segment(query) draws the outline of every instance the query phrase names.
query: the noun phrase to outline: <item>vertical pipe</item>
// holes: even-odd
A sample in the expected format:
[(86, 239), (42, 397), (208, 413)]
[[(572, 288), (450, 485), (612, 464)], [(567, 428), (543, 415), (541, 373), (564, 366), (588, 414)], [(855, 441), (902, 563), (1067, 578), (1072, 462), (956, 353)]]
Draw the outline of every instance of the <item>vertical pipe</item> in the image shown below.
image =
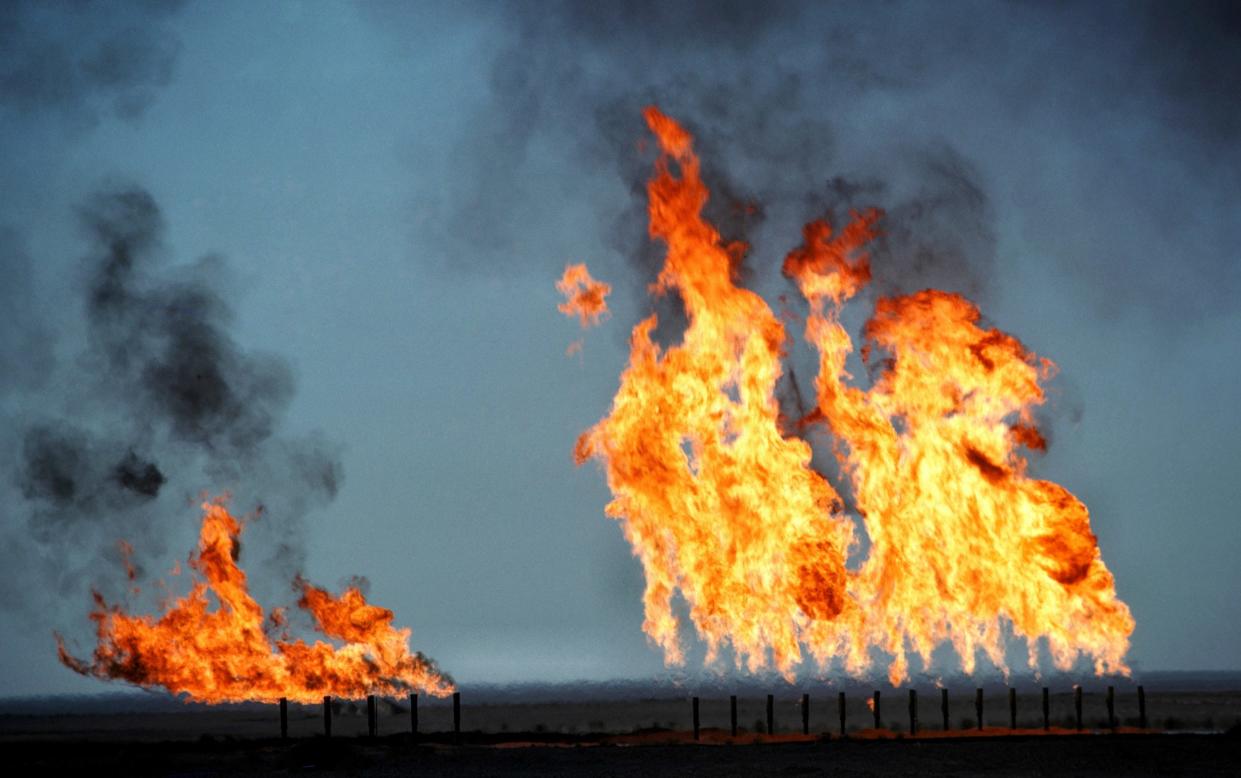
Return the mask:
[(1074, 690), (1075, 722), (1077, 731), (1082, 731), (1082, 689), (1079, 684), (1073, 688)]
[(802, 718), (802, 727), (803, 735), (809, 735), (809, 716), (810, 710), (809, 693), (803, 693), (802, 698), (801, 712)]
[(460, 692), (453, 691), (453, 723), (454, 737), (459, 743), (460, 739)]
[(977, 728), (980, 732), (984, 728), (983, 717), (983, 689), (980, 688), (976, 689), (975, 704), (977, 723)]
[(840, 729), (840, 734), (842, 738), (846, 735), (846, 701), (845, 692), (841, 691), (838, 695), (838, 709)]
[(1109, 728), (1114, 730), (1117, 725), (1114, 709), (1114, 686), (1109, 685), (1107, 688), (1106, 702)]
[(416, 740), (419, 726), (418, 718), (419, 714), (418, 707), (418, 694), (409, 694), (411, 723), (411, 734)]
[(692, 711), (693, 733), (693, 737), (695, 741), (700, 739), (699, 701), (699, 697), (695, 696), (692, 699)]
[(1008, 696), (1010, 716), (1010, 729), (1014, 731), (1017, 727), (1017, 700), (1015, 688), (1010, 687), (1008, 690)]
[(1148, 723), (1146, 709), (1146, 703), (1143, 685), (1139, 685), (1137, 688), (1138, 703), (1139, 709), (1139, 724), (1140, 728), (1145, 729), (1148, 727)]
[(737, 695), (730, 695), (730, 722), (731, 736), (735, 738), (737, 735)]
[(949, 711), (949, 696), (947, 688), (943, 688), (941, 691), (941, 709), (943, 726), (943, 730), (947, 732), (950, 728)]
[(1044, 730), (1048, 731), (1050, 727), (1050, 718), (1049, 687), (1042, 687), (1042, 704), (1043, 726)]
[(283, 697), (279, 701), (281, 739), (288, 739), (288, 734), (287, 698)]
[(324, 729), (325, 737), (330, 738), (332, 735), (332, 714), (331, 699), (330, 695), (325, 695), (323, 699)]
[(774, 699), (772, 694), (768, 694), (766, 706), (767, 728), (768, 734), (770, 735), (774, 734)]
[(917, 707), (917, 694), (916, 690), (911, 688), (909, 691), (909, 709), (910, 735), (916, 735), (918, 726)]
[(368, 736), (374, 738), (377, 734), (376, 707), (376, 699), (374, 695), (367, 695)]
[(875, 690), (873, 694), (873, 720), (875, 729), (881, 729), (881, 712), (880, 707), (881, 695), (879, 690)]

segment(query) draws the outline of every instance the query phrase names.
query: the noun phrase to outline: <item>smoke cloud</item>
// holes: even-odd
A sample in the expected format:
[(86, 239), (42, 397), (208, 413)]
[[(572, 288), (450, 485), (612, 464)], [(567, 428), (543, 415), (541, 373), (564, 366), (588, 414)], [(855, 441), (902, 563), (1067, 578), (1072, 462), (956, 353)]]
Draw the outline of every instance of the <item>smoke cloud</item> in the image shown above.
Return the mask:
[[(632, 298), (642, 302), (660, 251), (645, 238), (644, 187), (650, 160), (639, 109), (654, 102), (694, 132), (713, 194), (707, 213), (729, 239), (749, 240), (763, 257), (740, 276), (757, 286), (771, 281), (798, 225), (812, 218), (862, 204), (884, 208), (883, 238), (875, 248), (876, 294), (911, 292), (930, 286), (968, 294), (987, 306), (994, 292), (1001, 212), (1011, 233), (1029, 238), (1019, 253), (1042, 256), (1109, 292), (1092, 300), (1102, 315), (1147, 305), (1192, 316), (1219, 310), (1241, 284), (1241, 270), (1222, 258), (1235, 255), (1239, 228), (1222, 211), (1239, 196), (1236, 171), (1241, 110), (1229, 92), (1241, 71), (1241, 23), (1234, 3), (1202, 1), (1171, 8), (1161, 3), (894, 3), (877, 10), (869, 3), (634, 2), (600, 5), (571, 2), (477, 7), (470, 13), (495, 28), (489, 102), (479, 109), (454, 153), (455, 180), (431, 207), (453, 268), (492, 273), (535, 272), (549, 277), (566, 259), (558, 256), (512, 262), (512, 249), (543, 215), (536, 210), (551, 148), (591, 173), (592, 182), (557, 182), (597, 204), (598, 234), (611, 259), (590, 258), (600, 277), (632, 278)], [(371, 9), (391, 31), (411, 22), (398, 7)], [(1170, 251), (1183, 256), (1187, 269), (1163, 260)], [(637, 267), (634, 273), (607, 266), (618, 261)], [(676, 315), (675, 299), (658, 310)]]
[(166, 23), (185, 4), (181, 2), (147, 2), (102, 6), (70, 2), (25, 2), (18, 0), (0, 6), (0, 109), (26, 115), (53, 113), (78, 125), (91, 126), (106, 114), (129, 120), (139, 119), (151, 105), (159, 91), (171, 82), (181, 45)]
[[(640, 117), (642, 107), (655, 102), (694, 132), (713, 197), (706, 212), (728, 241), (743, 241), (766, 251), (760, 265), (738, 263), (739, 276), (758, 283), (773, 275), (799, 224), (834, 208), (881, 204), (887, 209), (885, 243), (876, 250), (888, 263), (876, 262), (883, 292), (932, 285), (978, 293), (987, 286), (996, 251), (989, 194), (966, 154), (941, 138), (903, 137), (870, 139), (879, 148), (858, 164), (842, 154), (842, 127), (850, 120), (842, 107), (860, 94), (883, 90), (902, 93), (913, 87), (915, 68), (886, 62), (850, 32), (860, 8), (834, 5), (830, 14), (805, 4), (679, 3), (630, 2), (599, 7), (573, 3), (549, 4), (537, 16), (515, 6), (506, 11), (501, 24), (513, 32), (501, 44), (492, 66), (491, 100), (458, 148), (463, 190), (448, 193), (440, 208), (451, 214), (444, 237), (458, 245), (451, 255), (490, 269), (512, 267), (497, 257), (530, 220), (511, 204), (529, 200), (531, 156), (548, 142), (567, 149), (592, 170), (609, 169), (629, 196), (629, 205), (601, 213), (601, 239), (614, 253), (637, 266), (633, 291), (640, 300), (659, 263), (660, 249), (645, 236), (645, 184), (650, 168), (650, 148), (635, 148), (646, 136)], [(775, 54), (786, 46), (800, 48), (798, 65), (785, 64)], [(659, 311), (675, 316), (679, 306), (673, 301)], [(822, 31), (822, 36), (805, 36), (806, 27)]]
[[(255, 532), (272, 551), (266, 562), (291, 573), (301, 564), (301, 524), (305, 512), (334, 498), (342, 476), (336, 446), (314, 436), (298, 437), (282, 433), (282, 418), (296, 390), (292, 367), (278, 356), (244, 349), (229, 333), (234, 319), (225, 291), (226, 265), (222, 258), (209, 255), (191, 263), (175, 264), (165, 243), (165, 220), (153, 196), (139, 186), (127, 185), (101, 189), (80, 206), (78, 217), (88, 249), (82, 265), (83, 349), (49, 378), (45, 361), (20, 370), (19, 351), (35, 334), (53, 331), (52, 323), (40, 321), (32, 307), (21, 311), (19, 333), (29, 333), (3, 352), (6, 363), (19, 368), (5, 374), (4, 393), (20, 410), (7, 433), (20, 443), (9, 473), (24, 506), (17, 542), (37, 543), (29, 558), (52, 557), (59, 563), (40, 571), (54, 590), (66, 594), (93, 578), (99, 552), (115, 558), (111, 549), (118, 540), (130, 540), (136, 554), (161, 552), (168, 520), (198, 516), (193, 504), (205, 492), (230, 491), (243, 509), (266, 506)], [(101, 579), (116, 578), (112, 557)], [(28, 589), (31, 580), (7, 579), (11, 585)]]

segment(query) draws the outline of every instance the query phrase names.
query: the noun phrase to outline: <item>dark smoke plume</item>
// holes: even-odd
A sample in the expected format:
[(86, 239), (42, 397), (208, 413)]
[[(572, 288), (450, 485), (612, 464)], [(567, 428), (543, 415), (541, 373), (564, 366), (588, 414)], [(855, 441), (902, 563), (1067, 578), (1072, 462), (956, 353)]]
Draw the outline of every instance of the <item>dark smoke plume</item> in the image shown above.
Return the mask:
[(133, 188), (98, 194), (82, 210), (83, 223), (99, 251), (92, 261), (94, 275), (88, 290), (87, 317), (102, 372), (133, 394), (137, 406), (165, 421), (169, 432), (182, 442), (197, 445), (219, 457), (242, 457), (272, 436), (278, 418), (293, 395), (293, 379), (288, 365), (275, 356), (245, 354), (226, 333), (232, 317), (226, 302), (207, 281), (182, 279), (154, 285), (149, 273), (160, 260), (163, 225), (160, 211), (148, 192)]
[[(83, 267), (82, 306), (85, 328), (83, 352), (59, 374), (64, 392), (25, 397), (23, 417), (11, 431), (19, 443), (11, 475), (22, 499), (29, 537), (59, 562), (56, 570), (45, 570), (54, 591), (81, 589), (82, 579), (114, 577), (114, 569), (95, 571), (97, 554), (123, 539), (131, 542), (136, 553), (162, 551), (161, 523), (192, 528), (196, 502), (203, 493), (232, 492), (242, 512), (264, 506), (255, 537), (275, 547), (266, 562), (296, 569), (302, 560), (301, 523), (305, 510), (333, 499), (342, 477), (336, 447), (316, 437), (296, 438), (281, 433), (282, 418), (294, 394), (292, 368), (278, 356), (245, 350), (231, 335), (232, 313), (221, 283), (222, 259), (210, 256), (191, 264), (172, 264), (164, 239), (165, 226), (160, 208), (150, 193), (134, 185), (101, 190), (82, 205), (78, 213), (89, 248)], [(7, 394), (22, 396), (22, 385), (6, 385)]]
[(0, 110), (6, 109), (22, 115), (53, 114), (79, 125), (91, 125), (107, 114), (128, 120), (140, 118), (172, 79), (181, 45), (166, 23), (180, 8), (184, 2), (90, 3), (11, 0), (0, 5)]

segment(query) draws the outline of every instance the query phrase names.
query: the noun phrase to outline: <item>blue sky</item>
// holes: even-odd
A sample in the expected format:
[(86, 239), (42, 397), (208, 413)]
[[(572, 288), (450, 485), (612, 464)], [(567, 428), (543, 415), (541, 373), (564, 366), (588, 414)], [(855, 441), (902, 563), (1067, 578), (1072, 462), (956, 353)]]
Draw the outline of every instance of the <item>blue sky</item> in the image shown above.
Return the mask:
[[(786, 290), (777, 270), (801, 223), (844, 201), (834, 177), (892, 214), (893, 242), (875, 261), (881, 288), (908, 291), (930, 284), (970, 291), (991, 321), (1060, 365), (1046, 417), (1053, 443), (1034, 468), (1085, 501), (1106, 562), (1137, 619), (1131, 658), (1137, 669), (1241, 669), (1239, 592), (1241, 423), (1234, 404), (1241, 371), (1241, 165), (1239, 109), (1227, 86), (1241, 71), (1238, 14), (1226, 4), (1196, 3), (1172, 19), (1160, 5), (1011, 3), (775, 4), (759, 12), (743, 4), (505, 4), (189, 3), (163, 9), (144, 4), (7, 4), (0, 19), (0, 252), (6, 283), (0, 293), (2, 596), (0, 694), (99, 690), (56, 662), (52, 629), (87, 647), (90, 586), (119, 593), (115, 539), (128, 537), (151, 579), (193, 547), (199, 493), (232, 490), (238, 511), (264, 503), (268, 514), (249, 528), (243, 560), (265, 602), (287, 602), (292, 571), (328, 586), (364, 574), (372, 597), (414, 630), (413, 642), (462, 682), (608, 678), (662, 673), (662, 659), (641, 634), (641, 569), (603, 508), (610, 496), (595, 465), (572, 467), (574, 439), (605, 413), (625, 359), (628, 328), (651, 307), (642, 290), (652, 273), (637, 188), (647, 172), (639, 107), (653, 100), (694, 130), (716, 191), (763, 202), (765, 218), (747, 229), (752, 283), (772, 300)], [(285, 364), (297, 388), (271, 406), (272, 432), (250, 448), (179, 438), (99, 361), (97, 333), (85, 307), (100, 242), (82, 227), (84, 209), (104, 192), (146, 190), (163, 221), (149, 283), (205, 283), (232, 311), (219, 325), (246, 365)], [(74, 426), (106, 452), (138, 444), (168, 478), (153, 500), (50, 502), (27, 489), (30, 428)], [(557, 313), (554, 280), (566, 262), (582, 262), (617, 288), (611, 321), (588, 335), (581, 358), (564, 357), (577, 326)], [(332, 489), (302, 478), (307, 457), (338, 479)]]

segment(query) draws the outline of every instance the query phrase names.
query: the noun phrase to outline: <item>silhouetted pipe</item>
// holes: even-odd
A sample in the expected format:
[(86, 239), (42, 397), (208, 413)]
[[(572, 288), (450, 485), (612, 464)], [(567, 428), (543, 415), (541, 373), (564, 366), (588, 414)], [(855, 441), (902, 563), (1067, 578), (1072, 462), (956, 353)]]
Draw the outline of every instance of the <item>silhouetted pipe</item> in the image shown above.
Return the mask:
[(917, 694), (916, 690), (911, 688), (909, 691), (909, 709), (910, 735), (916, 735), (918, 726), (917, 707)]
[(839, 716), (840, 734), (842, 738), (846, 735), (846, 698), (845, 694), (842, 690), (838, 695), (838, 710)]
[(943, 726), (943, 730), (947, 732), (950, 728), (949, 713), (949, 696), (947, 688), (943, 688), (941, 691), (941, 709)]
[(809, 735), (809, 693), (803, 693), (801, 710), (803, 735)]
[(1082, 731), (1082, 689), (1079, 685), (1074, 687), (1075, 724), (1078, 731)]
[(873, 694), (873, 713), (874, 729), (881, 729), (881, 715), (880, 708), (881, 694), (879, 690), (875, 690)]
[(1015, 688), (1010, 687), (1008, 691), (1008, 696), (1010, 715), (1010, 729), (1014, 731), (1017, 727), (1017, 700)]
[(410, 707), (411, 729), (411, 734), (416, 740), (418, 733), (419, 724), (418, 719), (419, 714), (418, 709), (418, 694), (409, 694)]
[(731, 736), (735, 738), (737, 735), (737, 699), (736, 695), (730, 695), (730, 722)]
[(1042, 687), (1042, 703), (1043, 725), (1044, 730), (1048, 732), (1050, 725), (1050, 718), (1049, 689), (1048, 687)]
[(324, 725), (324, 736), (330, 738), (332, 735), (332, 712), (331, 699), (330, 695), (325, 695), (323, 699)]
[(1148, 725), (1145, 696), (1143, 686), (1139, 685), (1137, 691), (1139, 710), (1139, 725), (1142, 729), (1146, 729)]
[(768, 694), (766, 707), (767, 725), (768, 735), (774, 734), (774, 698), (772, 694)]
[(699, 740), (700, 733), (699, 718), (699, 698), (695, 695), (692, 699), (692, 710), (693, 732), (694, 740)]
[(460, 741), (461, 726), (460, 725), (460, 692), (453, 692), (453, 727), (455, 740)]
[(287, 698), (282, 697), (279, 702), (281, 739), (288, 739), (288, 734)]
[(376, 699), (374, 695), (367, 695), (368, 736), (374, 739), (377, 735)]
[(983, 720), (983, 689), (979, 688), (976, 691), (975, 704), (977, 720), (977, 729), (981, 731), (984, 727)]
[(1114, 709), (1114, 686), (1109, 685), (1107, 688), (1106, 702), (1109, 728), (1115, 729), (1117, 725)]

